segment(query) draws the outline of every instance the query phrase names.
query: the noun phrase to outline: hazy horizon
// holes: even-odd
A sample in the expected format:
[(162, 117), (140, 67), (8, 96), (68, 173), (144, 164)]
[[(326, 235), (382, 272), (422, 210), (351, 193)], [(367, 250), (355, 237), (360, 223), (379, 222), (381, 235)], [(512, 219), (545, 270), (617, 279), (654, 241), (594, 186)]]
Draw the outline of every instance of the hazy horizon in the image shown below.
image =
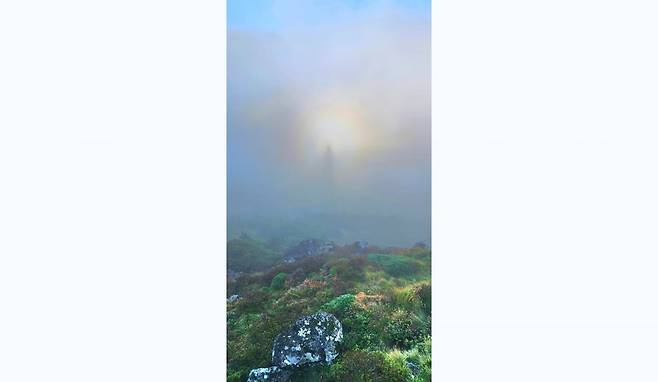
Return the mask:
[(228, 2), (228, 202), (229, 236), (243, 231), (271, 237), (283, 234), (275, 227), (290, 226), (301, 236), (309, 235), (343, 242), (365, 239), (375, 245), (407, 245), (430, 240), (431, 171), (430, 166), (430, 24), (429, 1), (346, 1), (339, 5), (309, 1)]

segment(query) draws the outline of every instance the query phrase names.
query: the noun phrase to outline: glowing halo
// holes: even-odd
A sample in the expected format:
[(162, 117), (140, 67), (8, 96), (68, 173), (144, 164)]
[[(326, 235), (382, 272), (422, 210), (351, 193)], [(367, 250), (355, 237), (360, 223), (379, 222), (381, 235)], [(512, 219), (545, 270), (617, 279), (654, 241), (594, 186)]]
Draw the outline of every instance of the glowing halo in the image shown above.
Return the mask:
[(310, 108), (303, 121), (304, 131), (307, 143), (311, 143), (316, 152), (324, 152), (329, 146), (335, 153), (350, 152), (358, 152), (366, 150), (372, 142), (373, 136), (372, 130), (365, 118), (363, 111), (354, 105), (333, 103), (315, 108)]

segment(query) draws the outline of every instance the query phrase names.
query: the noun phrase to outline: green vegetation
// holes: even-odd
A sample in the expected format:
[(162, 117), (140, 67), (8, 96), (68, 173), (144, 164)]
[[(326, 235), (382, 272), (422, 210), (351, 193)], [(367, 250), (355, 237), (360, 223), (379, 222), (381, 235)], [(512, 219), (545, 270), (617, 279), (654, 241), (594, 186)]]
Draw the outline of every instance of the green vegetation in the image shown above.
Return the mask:
[(408, 256), (399, 256), (388, 254), (368, 254), (368, 260), (380, 266), (384, 271), (393, 276), (397, 277), (412, 276), (419, 272), (422, 268), (422, 264), (420, 261)]
[[(293, 263), (278, 263), (268, 268), (260, 268), (261, 272), (246, 273), (228, 282), (228, 294), (238, 294), (243, 298), (228, 305), (228, 381), (246, 381), (250, 369), (270, 366), (272, 344), (277, 334), (301, 316), (323, 310), (333, 314), (342, 322), (344, 339), (338, 346), (339, 355), (332, 365), (318, 365), (302, 368), (295, 372), (291, 381), (363, 381), (402, 382), (431, 381), (431, 287), (430, 270), (431, 254), (428, 249), (411, 248), (407, 249), (377, 249), (376, 253), (360, 255), (341, 249), (332, 254), (305, 258)], [(239, 238), (258, 250), (265, 250), (264, 246), (249, 238)]]
[(227, 255), (228, 269), (237, 272), (245, 272), (262, 271), (271, 267), (280, 262), (282, 257), (281, 253), (266, 248), (263, 244), (246, 234), (242, 234), (239, 238), (229, 240), (227, 246)]
[(274, 290), (279, 290), (283, 289), (285, 282), (287, 278), (287, 273), (281, 272), (280, 271), (272, 280), (270, 288)]
[(347, 351), (343, 356), (340, 363), (337, 363), (331, 367), (329, 374), (331, 380), (339, 381), (380, 382), (393, 382), (408, 381), (412, 380), (412, 374), (402, 358), (392, 357), (382, 352), (352, 351)]

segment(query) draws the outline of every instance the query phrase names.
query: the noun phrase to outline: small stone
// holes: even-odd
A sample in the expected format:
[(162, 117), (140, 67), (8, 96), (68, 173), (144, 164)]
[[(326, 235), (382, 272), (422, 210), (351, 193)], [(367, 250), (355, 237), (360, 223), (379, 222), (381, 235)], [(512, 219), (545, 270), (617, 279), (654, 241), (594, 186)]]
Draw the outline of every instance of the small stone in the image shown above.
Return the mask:
[(248, 377), (247, 382), (261, 382), (265, 381), (272, 382), (287, 382), (292, 374), (292, 371), (288, 370), (282, 369), (276, 366), (273, 366), (268, 368), (260, 368), (251, 370), (251, 371)]

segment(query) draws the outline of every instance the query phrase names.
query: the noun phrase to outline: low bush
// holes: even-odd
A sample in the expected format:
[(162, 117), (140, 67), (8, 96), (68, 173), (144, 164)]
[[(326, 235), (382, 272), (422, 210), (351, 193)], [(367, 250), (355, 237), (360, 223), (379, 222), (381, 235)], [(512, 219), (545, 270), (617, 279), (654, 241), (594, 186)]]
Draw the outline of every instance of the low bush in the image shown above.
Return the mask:
[(398, 277), (403, 277), (415, 275), (417, 273), (422, 269), (422, 263), (415, 259), (403, 255), (381, 254), (369, 254), (368, 259), (370, 262), (378, 266), (391, 276)]
[(275, 265), (281, 261), (282, 257), (280, 253), (268, 249), (260, 242), (243, 233), (239, 238), (229, 240), (227, 246), (227, 265), (229, 270), (240, 272), (252, 272), (265, 270)]
[(283, 289), (284, 286), (288, 276), (288, 274), (282, 272), (280, 273), (279, 273), (272, 279), (270, 287), (274, 290), (279, 290)]
[(409, 370), (401, 359), (389, 357), (384, 353), (380, 352), (352, 351), (348, 351), (342, 357), (339, 362), (332, 366), (330, 374), (333, 381), (374, 382), (404, 382), (411, 381), (412, 377)]
[(328, 303), (322, 306), (322, 309), (334, 314), (338, 318), (342, 325), (343, 329), (344, 339), (341, 348), (346, 349), (374, 350), (383, 348), (383, 342), (377, 326), (371, 321), (372, 313), (357, 303), (354, 295), (346, 294), (334, 299)]
[(431, 337), (427, 336), (424, 340), (420, 342), (412, 349), (402, 352), (404, 358), (412, 373), (417, 381), (427, 382), (431, 382)]
[(337, 297), (327, 303), (323, 305), (322, 309), (334, 314), (339, 318), (350, 314), (353, 304), (355, 300), (355, 296), (350, 294), (346, 294)]
[(421, 319), (414, 314), (402, 309), (396, 309), (391, 315), (386, 327), (386, 341), (393, 347), (407, 349), (412, 347), (419, 342), (426, 336), (430, 334), (430, 323)]
[(431, 315), (431, 283), (426, 282), (416, 284), (393, 290), (391, 294), (392, 302), (397, 306), (410, 311), (421, 312), (426, 315)]
[(431, 315), (431, 311), (432, 307), (431, 302), (431, 283), (423, 283), (416, 287), (416, 293), (420, 301), (422, 311), (427, 315)]
[(239, 314), (261, 312), (269, 305), (270, 301), (269, 294), (265, 290), (261, 289), (256, 289), (245, 294), (242, 299), (238, 300), (235, 307), (235, 312)]

